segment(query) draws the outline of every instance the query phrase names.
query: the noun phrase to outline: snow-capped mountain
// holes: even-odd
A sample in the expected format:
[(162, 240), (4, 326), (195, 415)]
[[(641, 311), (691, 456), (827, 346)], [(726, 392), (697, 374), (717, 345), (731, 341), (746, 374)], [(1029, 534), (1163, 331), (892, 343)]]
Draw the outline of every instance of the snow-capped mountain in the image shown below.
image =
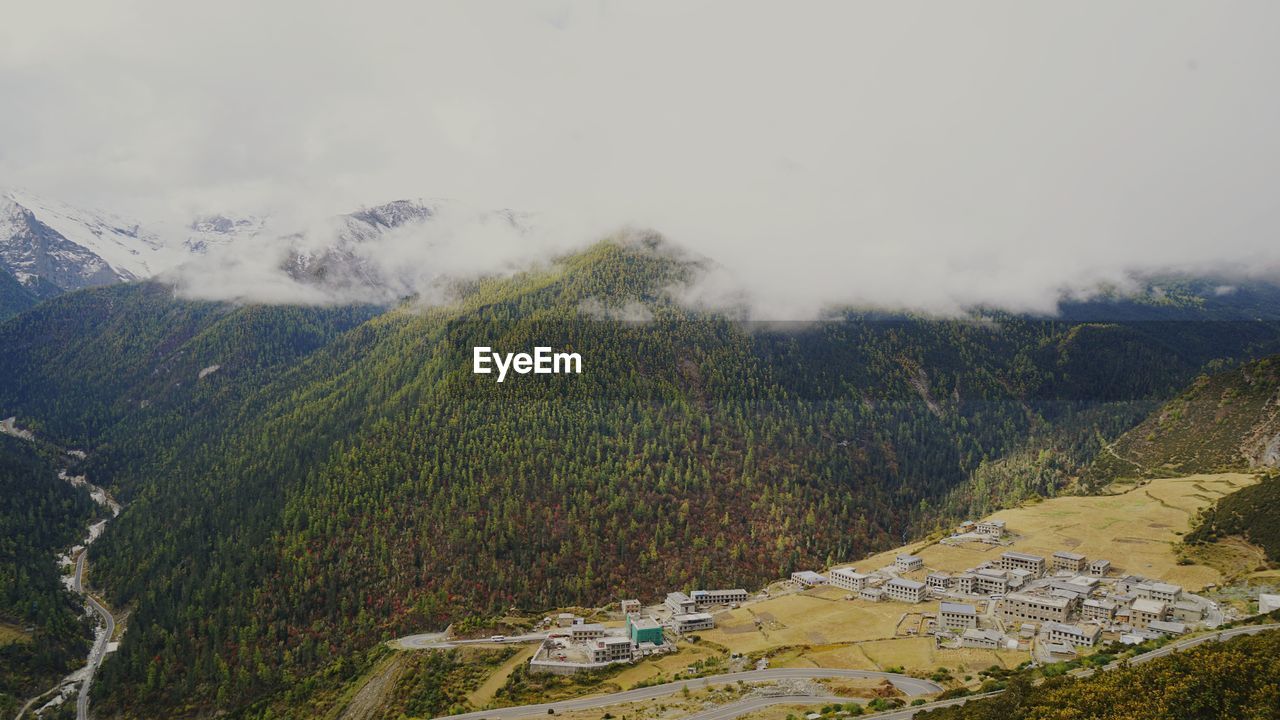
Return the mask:
[(44, 286), (63, 291), (128, 281), (151, 276), (165, 264), (166, 250), (157, 237), (142, 230), (138, 224), (109, 214), (84, 210), (19, 191), (0, 192), (0, 265), (26, 287)]
[(263, 233), (266, 225), (265, 218), (248, 216), (243, 218), (219, 214), (201, 216), (194, 219), (185, 231), (184, 247), (192, 253), (204, 254), (217, 247), (229, 245), (254, 238)]

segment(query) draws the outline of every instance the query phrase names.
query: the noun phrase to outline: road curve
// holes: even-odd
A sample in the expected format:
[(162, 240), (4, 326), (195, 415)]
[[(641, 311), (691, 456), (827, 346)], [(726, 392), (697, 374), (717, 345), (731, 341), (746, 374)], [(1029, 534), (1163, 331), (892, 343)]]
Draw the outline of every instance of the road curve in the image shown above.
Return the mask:
[(82, 584), (83, 574), (88, 550), (87, 548), (78, 555), (73, 582), (73, 589), (77, 592), (83, 594), (88, 604), (101, 617), (106, 631), (96, 639), (89, 656), (77, 701), (77, 720), (88, 720), (88, 713), (91, 683), (95, 672), (105, 655), (107, 646), (116, 629), (113, 615), (84, 589)]
[[(687, 687), (692, 690), (714, 685), (742, 682), (764, 682), (786, 679), (817, 679), (830, 678), (887, 679), (910, 697), (943, 691), (940, 685), (927, 680), (889, 673), (840, 669), (778, 668), (766, 670), (731, 673), (681, 681), (616, 693), (548, 703), (494, 709), (449, 716), (440, 720), (502, 720), (539, 715), (546, 716), (551, 709), (557, 712), (599, 708), (617, 704), (655, 699), (678, 692)], [(759, 708), (786, 703), (825, 704), (848, 701), (837, 697), (801, 696), (747, 698), (689, 716), (687, 720), (731, 720)], [(1208, 642), (1220, 641), (1280, 628), (1280, 623), (1238, 627), (1202, 636), (1180, 640), (1129, 659), (1130, 664), (1142, 663)], [(902, 708), (870, 716), (882, 720), (909, 720), (921, 712), (997, 696), (1001, 691), (931, 702), (918, 706)], [(1087, 676), (1097, 671), (1089, 669), (1075, 671), (1076, 675)], [(1102, 669), (1115, 669), (1120, 663), (1113, 663)]]
[(803, 668), (776, 668), (723, 674), (678, 681), (610, 694), (540, 704), (508, 707), (449, 716), (440, 720), (499, 720), (538, 715), (547, 716), (550, 709), (557, 712), (598, 708), (623, 703), (648, 700), (667, 696), (687, 688), (694, 690), (713, 685), (731, 684), (738, 682), (765, 682), (789, 679), (822, 679), (826, 678), (885, 679), (909, 696), (918, 696), (942, 691), (942, 687), (931, 681), (893, 673), (843, 669)]

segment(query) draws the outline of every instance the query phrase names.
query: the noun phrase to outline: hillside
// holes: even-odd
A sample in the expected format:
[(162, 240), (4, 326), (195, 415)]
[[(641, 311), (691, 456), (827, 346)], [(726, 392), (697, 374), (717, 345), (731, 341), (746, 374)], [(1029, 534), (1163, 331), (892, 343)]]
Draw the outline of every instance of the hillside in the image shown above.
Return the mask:
[[(54, 299), (0, 326), (0, 408), (61, 442), (90, 449), (89, 472), (129, 505), (95, 548), (95, 581), (110, 589), (112, 605), (135, 609), (123, 644), (102, 668), (100, 712), (145, 716), (162, 707), (194, 715), (214, 708), (301, 716), (280, 701), (383, 639), (517, 606), (533, 609), (602, 601), (622, 593), (652, 599), (673, 586), (728, 583), (751, 586), (792, 570), (890, 547), (974, 508), (1054, 489), (1096, 452), (1099, 438), (1120, 434), (1217, 358), (1243, 358), (1275, 348), (1280, 332), (1273, 320), (1197, 323), (1194, 306), (1155, 321), (1105, 322), (1106, 304), (1091, 309), (1088, 323), (998, 315), (950, 320), (851, 313), (834, 321), (789, 327), (750, 326), (674, 304), (665, 288), (692, 280), (699, 267), (657, 242), (605, 242), (550, 266), (515, 276), (457, 284), (449, 305), (391, 310), (238, 306), (177, 301), (161, 286), (140, 284), (81, 292)], [(543, 344), (584, 355), (583, 375), (513, 377), (501, 384), (470, 372), (472, 346), (515, 351)], [(983, 466), (997, 466), (976, 492), (966, 484)], [(642, 315), (644, 323), (603, 319)]]
[(57, 469), (26, 442), (0, 434), (0, 537), (0, 629), (8, 629), (14, 637), (0, 632), (0, 713), (10, 718), (26, 698), (47, 689), (64, 674), (81, 665), (91, 637), (88, 626), (81, 620), (81, 602), (64, 588), (55, 559), (57, 554), (79, 541), (95, 506), (86, 493), (57, 478)]
[(1018, 679), (1011, 680), (1006, 692), (996, 697), (920, 714), (926, 720), (1065, 720), (1083, 718), (1098, 720), (1198, 720), (1202, 718), (1231, 718), (1239, 720), (1261, 720), (1275, 718), (1280, 702), (1280, 690), (1275, 681), (1275, 668), (1280, 659), (1280, 632), (1270, 631), (1217, 643), (1207, 643), (1146, 663), (1101, 673), (1083, 680), (1065, 676), (1049, 679), (1037, 687)]
[(13, 276), (4, 270), (0, 268), (0, 322), (30, 307), (38, 302), (38, 298), (32, 294)]
[(1112, 444), (1109, 452), (1101, 454), (1085, 477), (1097, 487), (1116, 477), (1151, 477), (1274, 467), (1280, 463), (1280, 357), (1269, 357), (1225, 372), (1200, 376), (1184, 391)]
[(1280, 475), (1271, 472), (1257, 485), (1243, 489), (1221, 500), (1202, 517), (1201, 524), (1186, 538), (1190, 542), (1212, 542), (1223, 537), (1240, 536), (1265, 550), (1268, 559), (1274, 562), (1280, 562)]

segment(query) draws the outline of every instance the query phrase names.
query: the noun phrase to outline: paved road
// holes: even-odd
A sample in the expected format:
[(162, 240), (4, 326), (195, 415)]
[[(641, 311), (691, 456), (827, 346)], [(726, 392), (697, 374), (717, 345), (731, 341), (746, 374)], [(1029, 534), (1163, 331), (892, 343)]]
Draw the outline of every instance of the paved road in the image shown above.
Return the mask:
[(910, 697), (940, 692), (943, 688), (932, 681), (891, 673), (842, 669), (802, 668), (776, 668), (723, 674), (668, 683), (610, 694), (541, 704), (509, 707), (449, 716), (446, 720), (500, 720), (537, 715), (546, 716), (549, 710), (560, 712), (604, 707), (615, 704), (655, 699), (682, 691), (685, 687), (694, 690), (713, 685), (732, 684), (740, 681), (754, 683), (791, 679), (849, 678), (856, 679), (886, 679)]
[(87, 548), (78, 555), (73, 582), (73, 590), (83, 594), (91, 608), (99, 615), (105, 626), (105, 632), (97, 638), (89, 655), (84, 678), (77, 698), (77, 720), (88, 720), (88, 711), (91, 685), (95, 671), (106, 654), (106, 649), (115, 630), (115, 622), (111, 613), (83, 589), (82, 580), (88, 550)]

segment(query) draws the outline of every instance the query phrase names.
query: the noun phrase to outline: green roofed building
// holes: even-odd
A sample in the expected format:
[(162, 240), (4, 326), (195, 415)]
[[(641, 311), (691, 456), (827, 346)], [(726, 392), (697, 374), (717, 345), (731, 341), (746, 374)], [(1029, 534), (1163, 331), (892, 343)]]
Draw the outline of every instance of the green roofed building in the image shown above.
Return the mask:
[(663, 629), (659, 623), (651, 618), (642, 618), (628, 617), (627, 624), (627, 632), (635, 646), (646, 642), (661, 646), (664, 642), (664, 634)]

